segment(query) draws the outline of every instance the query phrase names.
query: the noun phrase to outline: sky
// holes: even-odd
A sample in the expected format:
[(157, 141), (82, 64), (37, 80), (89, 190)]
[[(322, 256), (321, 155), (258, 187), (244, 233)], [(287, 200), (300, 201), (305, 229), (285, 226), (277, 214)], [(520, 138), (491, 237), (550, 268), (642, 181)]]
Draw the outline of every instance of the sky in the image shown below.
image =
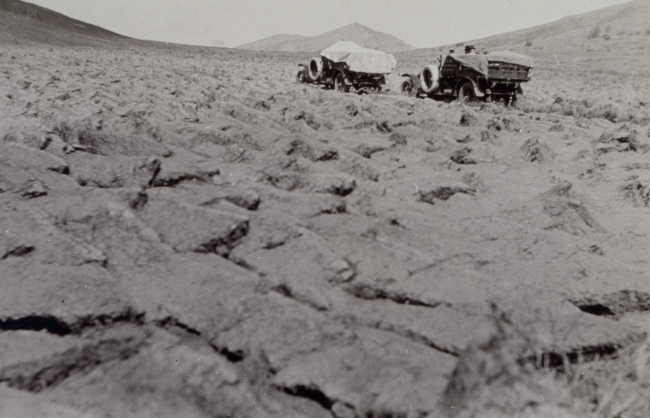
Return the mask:
[(70, 17), (134, 38), (196, 45), (234, 47), (277, 34), (290, 34), (313, 36), (356, 22), (375, 30), (393, 35), (411, 45), (419, 48), (432, 47), (471, 40), (555, 21), (565, 16), (578, 14), (622, 3), (629, 0), (366, 0), (27, 0), (30, 2), (64, 14)]

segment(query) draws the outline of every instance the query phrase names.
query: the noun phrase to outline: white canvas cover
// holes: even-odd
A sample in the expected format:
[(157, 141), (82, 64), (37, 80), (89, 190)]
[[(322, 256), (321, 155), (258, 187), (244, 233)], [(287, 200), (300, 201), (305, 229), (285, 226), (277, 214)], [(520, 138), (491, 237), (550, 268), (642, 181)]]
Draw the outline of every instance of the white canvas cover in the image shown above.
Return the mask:
[(321, 52), (321, 56), (335, 62), (346, 62), (350, 71), (375, 74), (387, 74), (393, 71), (397, 65), (397, 61), (393, 55), (380, 51), (364, 48), (350, 41), (339, 41)]

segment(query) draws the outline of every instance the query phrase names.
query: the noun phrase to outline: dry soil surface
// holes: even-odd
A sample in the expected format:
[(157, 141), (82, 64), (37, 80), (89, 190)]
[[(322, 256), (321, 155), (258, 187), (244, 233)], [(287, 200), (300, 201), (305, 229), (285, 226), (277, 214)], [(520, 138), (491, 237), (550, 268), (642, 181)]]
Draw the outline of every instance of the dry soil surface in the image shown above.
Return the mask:
[[(627, 103), (627, 116), (587, 110), (609, 105), (601, 90), (579, 91), (568, 78), (553, 83), (552, 70), (538, 72), (515, 109), (498, 104), (461, 105), (398, 95), (399, 77), (389, 77), (389, 91), (378, 94), (346, 94), (293, 83), (297, 63), (309, 56), (156, 46), (55, 47), (26, 43), (2, 45), (0, 58), (0, 415), (28, 417), (441, 417), (646, 417), (649, 411), (650, 235), (650, 120), (644, 103)], [(560, 94), (558, 85), (566, 87), (578, 102)]]

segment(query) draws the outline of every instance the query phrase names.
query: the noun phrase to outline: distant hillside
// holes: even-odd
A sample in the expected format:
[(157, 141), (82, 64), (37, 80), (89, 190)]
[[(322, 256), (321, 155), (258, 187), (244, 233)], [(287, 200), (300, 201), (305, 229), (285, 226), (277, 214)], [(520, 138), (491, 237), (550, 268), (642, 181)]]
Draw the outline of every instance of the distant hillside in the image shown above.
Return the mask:
[(473, 44), (480, 50), (497, 50), (508, 49), (535, 57), (537, 68), (582, 71), (589, 67), (592, 71), (636, 75), (650, 74), (650, 0), (635, 0), (630, 2), (578, 15), (565, 17), (555, 22), (472, 41), (403, 53), (398, 56), (401, 69), (415, 70), (434, 57), (451, 49), (462, 52), (464, 45)]
[(568, 47), (577, 42), (582, 45), (587, 39), (600, 39), (611, 40), (616, 38), (633, 36), (638, 31), (647, 31), (650, 27), (650, 1), (644, 0), (636, 0), (630, 2), (578, 15), (565, 17), (555, 22), (530, 28), (490, 37), (480, 40), (480, 44), (489, 47), (500, 45), (514, 45), (522, 43), (538, 41), (556, 47)]
[(311, 37), (296, 35), (276, 35), (251, 43), (237, 47), (244, 50), (266, 51), (305, 52), (318, 52), (341, 40), (352, 41), (364, 47), (392, 53), (413, 50), (415, 48), (405, 43), (394, 36), (375, 31), (358, 23), (354, 23), (335, 30)]
[(0, 42), (35, 42), (62, 45), (96, 45), (117, 40), (125, 40), (129, 38), (117, 34), (90, 24), (70, 18), (64, 15), (36, 5), (18, 0), (0, 0)]

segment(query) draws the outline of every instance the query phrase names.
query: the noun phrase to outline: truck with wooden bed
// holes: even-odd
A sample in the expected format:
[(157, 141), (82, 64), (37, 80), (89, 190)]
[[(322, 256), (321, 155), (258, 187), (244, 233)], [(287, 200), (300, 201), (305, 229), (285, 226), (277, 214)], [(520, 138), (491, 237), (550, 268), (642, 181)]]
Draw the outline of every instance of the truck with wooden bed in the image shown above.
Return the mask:
[(404, 73), (400, 75), (405, 78), (400, 86), (403, 93), (413, 96), (427, 96), (433, 98), (450, 100), (457, 99), (464, 102), (481, 101), (492, 101), (503, 100), (506, 105), (516, 103), (517, 95), (523, 93), (521, 84), (530, 80), (534, 63), (533, 58), (510, 51), (500, 51), (483, 54), (470, 53), (460, 54), (451, 53), (440, 57), (437, 64), (426, 65), (419, 74)]

